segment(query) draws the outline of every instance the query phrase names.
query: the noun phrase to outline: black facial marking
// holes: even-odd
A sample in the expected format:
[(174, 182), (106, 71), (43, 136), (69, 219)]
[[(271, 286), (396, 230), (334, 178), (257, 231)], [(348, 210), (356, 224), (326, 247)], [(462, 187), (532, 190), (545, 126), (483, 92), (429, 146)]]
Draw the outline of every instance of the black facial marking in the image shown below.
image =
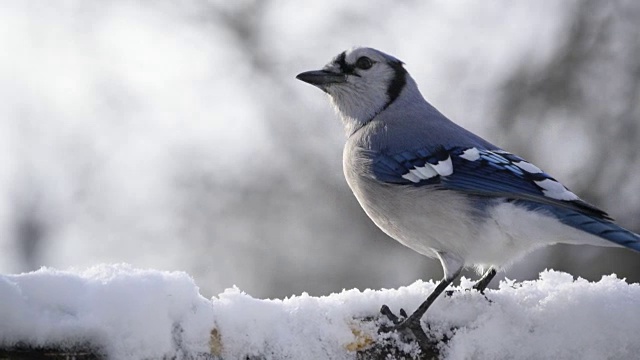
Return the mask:
[(388, 89), (387, 88), (387, 93), (389, 100), (385, 106), (384, 106), (383, 110), (393, 103), (400, 94), (406, 83), (406, 78), (407, 72), (404, 68), (402, 62), (397, 61), (393, 61), (388, 63), (390, 67), (394, 70), (394, 77), (391, 82)]
[(354, 71), (356, 66), (352, 65), (351, 65), (346, 62), (346, 52), (347, 51), (343, 52), (337, 56), (334, 62), (339, 66), (342, 73), (346, 74), (355, 75)]

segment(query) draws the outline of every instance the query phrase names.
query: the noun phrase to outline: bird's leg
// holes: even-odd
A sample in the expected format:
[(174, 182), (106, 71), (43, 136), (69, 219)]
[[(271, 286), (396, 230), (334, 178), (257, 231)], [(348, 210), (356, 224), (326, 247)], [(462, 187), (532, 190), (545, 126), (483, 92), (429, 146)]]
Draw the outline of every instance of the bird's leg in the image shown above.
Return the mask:
[[(394, 324), (394, 326), (387, 328), (381, 328), (379, 332), (397, 331), (403, 333), (410, 332), (415, 338), (422, 349), (427, 350), (429, 341), (428, 338), (421, 326), (421, 319), (432, 304), (436, 299), (460, 274), (460, 269), (452, 276), (443, 278), (433, 291), (421, 305), (408, 317), (407, 317), (402, 321), (392, 313), (388, 306), (384, 305), (381, 309), (381, 313), (389, 318)], [(401, 309), (401, 315), (405, 312)]]
[(497, 272), (494, 267), (490, 267), (483, 275), (481, 278), (472, 288), (478, 291), (482, 294), (484, 294), (484, 291), (487, 287), (490, 282), (495, 276)]
[(443, 278), (434, 290), (420, 306), (407, 318), (400, 324), (398, 326), (399, 329), (407, 328), (411, 330), (419, 341), (422, 341), (421, 336), (427, 341), (426, 335), (421, 326), (421, 319), (438, 296), (454, 281), (457, 275), (451, 279)]

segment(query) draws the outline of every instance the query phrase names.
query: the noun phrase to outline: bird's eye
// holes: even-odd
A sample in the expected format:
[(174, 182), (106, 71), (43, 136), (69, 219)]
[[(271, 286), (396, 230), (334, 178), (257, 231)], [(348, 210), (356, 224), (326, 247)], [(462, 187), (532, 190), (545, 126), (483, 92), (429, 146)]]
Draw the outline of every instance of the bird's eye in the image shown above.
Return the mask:
[(365, 70), (370, 69), (373, 65), (373, 61), (369, 58), (364, 56), (359, 58), (358, 58), (355, 65), (357, 68)]

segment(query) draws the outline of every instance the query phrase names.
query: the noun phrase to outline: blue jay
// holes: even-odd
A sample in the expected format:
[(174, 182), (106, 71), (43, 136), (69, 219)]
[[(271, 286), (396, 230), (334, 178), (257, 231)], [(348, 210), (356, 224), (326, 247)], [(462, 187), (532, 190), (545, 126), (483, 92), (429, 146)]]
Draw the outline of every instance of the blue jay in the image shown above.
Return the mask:
[(420, 324), (421, 318), (432, 303), (459, 274), (464, 267), (473, 266), (483, 275), (473, 289), (483, 292), (496, 272), (536, 248), (557, 243), (621, 246), (640, 251), (640, 236), (619, 226), (603, 211), (584, 201), (544, 171), (516, 155), (507, 152), (452, 122), (424, 99), (415, 82), (398, 59), (375, 49), (364, 47), (356, 47), (339, 54), (321, 70), (302, 72), (296, 78), (324, 90), (344, 123), (347, 139), (343, 155), (343, 168), (347, 182), (364, 211), (381, 230), (404, 245), (423, 255), (440, 259), (445, 275), (435, 289), (416, 311), (401, 322), (385, 305), (381, 311), (395, 321), (395, 330), (411, 331), (418, 340), (426, 338)]

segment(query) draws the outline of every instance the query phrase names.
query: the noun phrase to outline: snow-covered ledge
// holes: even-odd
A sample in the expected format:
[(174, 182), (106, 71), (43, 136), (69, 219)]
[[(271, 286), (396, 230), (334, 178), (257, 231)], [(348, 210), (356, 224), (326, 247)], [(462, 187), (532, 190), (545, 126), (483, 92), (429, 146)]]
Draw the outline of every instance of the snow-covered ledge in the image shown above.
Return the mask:
[[(436, 284), (419, 281), (396, 290), (349, 290), (323, 297), (312, 297), (305, 294), (281, 300), (257, 300), (234, 287), (210, 300), (202, 297), (190, 276), (185, 273), (135, 269), (127, 265), (100, 265), (83, 271), (62, 271), (45, 268), (32, 273), (0, 276), (0, 358), (15, 349), (40, 348), (57, 349), (85, 347), (107, 359), (208, 359), (345, 359), (366, 358), (363, 352), (377, 340), (375, 319), (382, 304), (387, 304), (397, 313), (399, 308), (414, 309)], [(499, 290), (488, 290), (485, 297), (478, 293), (464, 290), (472, 285), (465, 278), (452, 296), (439, 298), (427, 314), (430, 332), (443, 359), (484, 358), (488, 359), (537, 358), (570, 359), (636, 358), (640, 352), (640, 286), (607, 275), (594, 284), (564, 273), (545, 270), (538, 280), (521, 283), (501, 282)], [(402, 350), (415, 351), (410, 345)]]

